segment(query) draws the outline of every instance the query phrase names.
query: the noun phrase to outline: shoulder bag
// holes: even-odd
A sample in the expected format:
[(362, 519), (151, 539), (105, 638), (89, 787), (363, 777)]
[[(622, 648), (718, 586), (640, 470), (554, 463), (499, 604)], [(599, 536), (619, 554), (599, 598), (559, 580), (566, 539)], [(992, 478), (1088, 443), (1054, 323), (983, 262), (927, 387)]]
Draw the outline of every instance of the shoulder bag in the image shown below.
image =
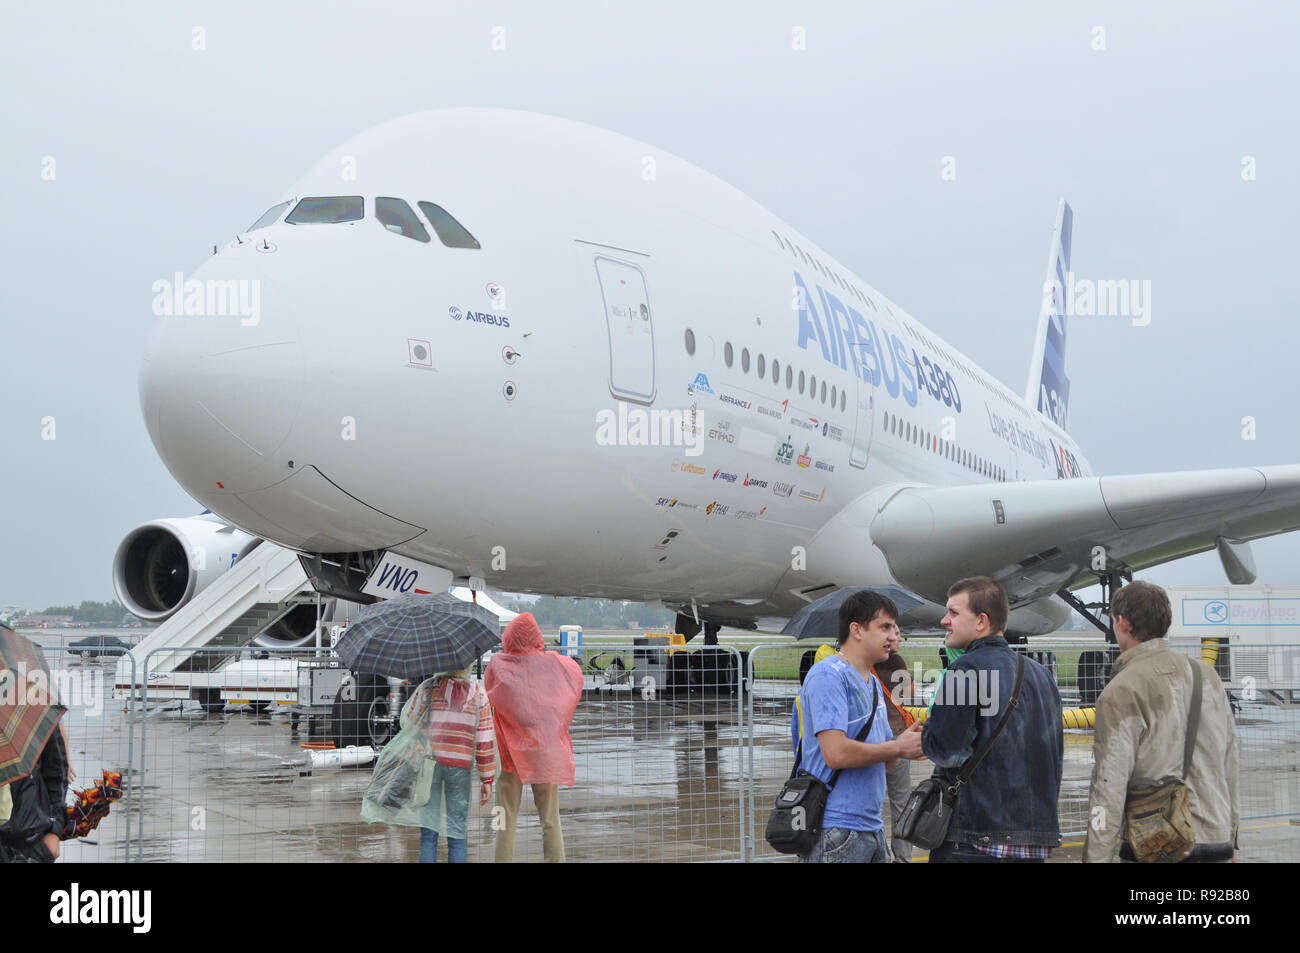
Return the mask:
[(1153, 784), (1130, 790), (1125, 803), (1125, 843), (1131, 850), (1135, 860), (1145, 863), (1175, 863), (1184, 860), (1195, 846), (1194, 829), (1186, 780), (1190, 770), (1199, 723), (1202, 695), (1202, 680), (1200, 666), (1189, 659), (1193, 677), (1193, 687), (1185, 741), (1182, 778), (1166, 777)]
[[(766, 827), (765, 838), (775, 851), (786, 854), (807, 855), (811, 852), (820, 834), (827, 800), (840, 774), (840, 770), (834, 770), (827, 784), (801, 769), (803, 739), (801, 734), (792, 771), (777, 797)], [(872, 709), (867, 722), (854, 740), (861, 742), (868, 736), (877, 712), (879, 688), (873, 676)]]
[(1017, 708), (1024, 677), (1025, 656), (1017, 653), (1017, 669), (1014, 685), (1006, 710), (992, 734), (963, 764), (952, 784), (947, 784), (937, 776), (922, 781), (910, 795), (903, 809), (893, 823), (893, 835), (925, 849), (932, 849), (943, 844), (957, 804), (959, 790), (986, 756), (1004, 728), (1011, 714)]

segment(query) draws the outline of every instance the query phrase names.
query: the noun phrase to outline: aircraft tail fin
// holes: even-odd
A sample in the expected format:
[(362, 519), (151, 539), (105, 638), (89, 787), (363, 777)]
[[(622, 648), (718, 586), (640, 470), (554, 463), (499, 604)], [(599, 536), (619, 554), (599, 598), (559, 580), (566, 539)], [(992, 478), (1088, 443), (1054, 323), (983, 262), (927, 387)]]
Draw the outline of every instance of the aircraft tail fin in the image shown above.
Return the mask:
[(1069, 282), (1073, 212), (1063, 197), (1059, 204), (1050, 248), (1047, 273), (1044, 284), (1038, 324), (1025, 395), (1026, 402), (1063, 429), (1067, 428), (1069, 393), (1069, 380), (1065, 373), (1066, 309), (1065, 292)]

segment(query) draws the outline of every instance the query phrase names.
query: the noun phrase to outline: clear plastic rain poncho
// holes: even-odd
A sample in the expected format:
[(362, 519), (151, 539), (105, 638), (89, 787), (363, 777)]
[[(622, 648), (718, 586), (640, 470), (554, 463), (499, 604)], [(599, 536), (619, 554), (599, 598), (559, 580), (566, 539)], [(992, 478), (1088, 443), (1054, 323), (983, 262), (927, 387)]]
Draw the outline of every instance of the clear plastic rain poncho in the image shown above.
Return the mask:
[[(493, 779), (495, 755), (488, 701), (477, 681), (440, 674), (420, 684), (402, 709), (399, 732), (380, 753), (361, 810), (362, 820), (426, 828), (457, 838), (466, 838), (473, 767), (476, 758), (484, 782)], [(472, 745), (475, 738), (477, 751), (466, 748), (462, 741)]]

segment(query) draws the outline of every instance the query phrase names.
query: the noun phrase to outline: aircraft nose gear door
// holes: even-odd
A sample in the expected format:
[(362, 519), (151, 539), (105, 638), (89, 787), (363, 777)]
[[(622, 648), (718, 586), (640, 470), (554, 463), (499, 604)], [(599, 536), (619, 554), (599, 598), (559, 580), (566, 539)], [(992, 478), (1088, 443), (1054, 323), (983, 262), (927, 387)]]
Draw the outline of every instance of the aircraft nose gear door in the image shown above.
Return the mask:
[(603, 256), (596, 256), (595, 264), (602, 294), (608, 332), (610, 360), (609, 369), (609, 388), (614, 397), (649, 405), (655, 398), (655, 370), (653, 324), (644, 275), (640, 268), (626, 262)]

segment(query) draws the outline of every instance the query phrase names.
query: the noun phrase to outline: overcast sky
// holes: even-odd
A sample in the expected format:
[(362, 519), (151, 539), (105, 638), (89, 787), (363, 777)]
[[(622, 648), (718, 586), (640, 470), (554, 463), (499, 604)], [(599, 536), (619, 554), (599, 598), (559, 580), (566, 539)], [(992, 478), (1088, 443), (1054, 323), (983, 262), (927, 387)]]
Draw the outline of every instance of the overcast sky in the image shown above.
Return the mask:
[[(612, 129), (686, 158), (754, 197), (1020, 393), (1024, 386), (1053, 216), (1063, 194), (1075, 209), (1073, 267), (1077, 276), (1151, 281), (1151, 324), (1141, 328), (1122, 318), (1076, 318), (1069, 327), (1070, 427), (1099, 474), (1300, 462), (1297, 265), (1298, 7), (1278, 2), (1239, 12), (1226, 4), (955, 4), (766, 3), (500, 4), (223, 3), (7, 5), (0, 15), (4, 205), (7, 225), (0, 286), (4, 391), (0, 436), (9, 459), (0, 485), (6, 546), (0, 561), (0, 603), (32, 607), (111, 596), (110, 563), (119, 540), (137, 523), (200, 510), (171, 480), (148, 440), (138, 405), (136, 377), (151, 322), (152, 281), (193, 267), (258, 216), (325, 151), (370, 126), (409, 112), (452, 106), (499, 106), (544, 112)], [(1262, 582), (1295, 582), (1300, 533), (1254, 544)], [(1218, 559), (1206, 554), (1149, 572), (1160, 583), (1222, 583)], [(56, 440), (42, 440), (44, 417), (54, 417)], [(1244, 416), (1255, 418), (1256, 439), (1242, 439)], [(955, 179), (940, 175), (947, 156), (955, 159)], [(1253, 157), (1255, 178), (1243, 178), (1244, 157)]]

